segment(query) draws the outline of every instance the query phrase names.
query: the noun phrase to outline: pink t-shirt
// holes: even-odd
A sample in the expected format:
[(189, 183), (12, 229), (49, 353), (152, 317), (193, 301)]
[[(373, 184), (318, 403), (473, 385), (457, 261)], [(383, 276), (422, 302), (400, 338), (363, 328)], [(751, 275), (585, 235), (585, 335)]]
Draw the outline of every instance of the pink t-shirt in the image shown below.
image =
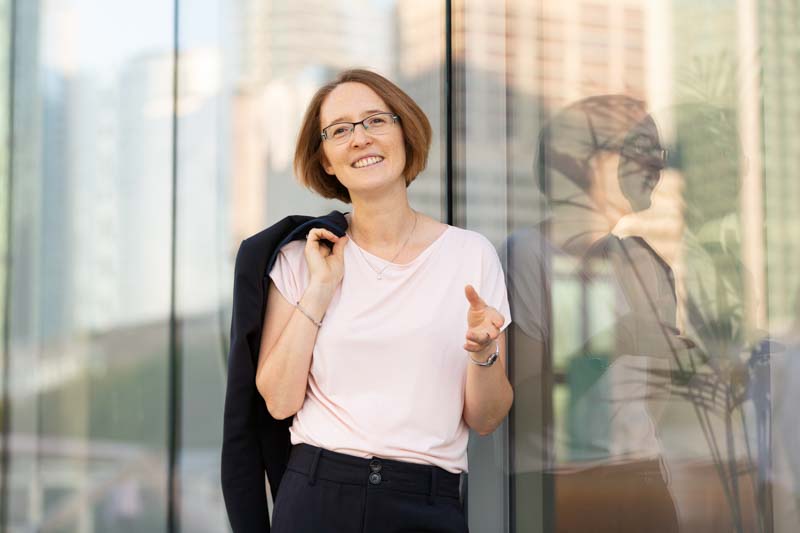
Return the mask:
[[(464, 349), (469, 304), (464, 294), (465, 284), (472, 284), (483, 299), (505, 317), (504, 330), (511, 321), (505, 283), (500, 261), (491, 242), (476, 232), (451, 226), (410, 264), (391, 264), (378, 280), (375, 270), (387, 265), (385, 261), (361, 249), (351, 239), (344, 250), (344, 277), (326, 312), (315, 343), (304, 405), (296, 414), (290, 431), (292, 444), (304, 443), (359, 457), (375, 456), (417, 463), (432, 464), (452, 472), (467, 471), (468, 428), (462, 418), (468, 354)], [(305, 241), (295, 241), (284, 246), (270, 275), (279, 292), (292, 304), (301, 299), (308, 282), (308, 270), (304, 255)]]

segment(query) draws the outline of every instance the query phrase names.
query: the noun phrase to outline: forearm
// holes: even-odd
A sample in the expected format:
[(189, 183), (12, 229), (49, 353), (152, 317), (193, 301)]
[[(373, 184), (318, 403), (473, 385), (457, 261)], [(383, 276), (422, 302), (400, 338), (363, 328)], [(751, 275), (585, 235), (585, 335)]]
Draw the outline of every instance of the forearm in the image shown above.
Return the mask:
[[(506, 376), (504, 350), (504, 341), (500, 344), (501, 356), (493, 366), (484, 367), (468, 362), (465, 392), (464, 419), (467, 425), (481, 435), (488, 435), (498, 427), (509, 412), (513, 399), (513, 390)], [(468, 354), (477, 361), (485, 361), (495, 349), (493, 342), (484, 351)]]
[[(293, 308), (288, 321), (268, 353), (260, 355), (256, 378), (257, 388), (266, 402), (269, 411), (276, 419), (283, 419), (293, 415), (302, 407), (306, 391), (308, 378), (318, 327), (297, 308)], [(311, 284), (300, 299), (300, 306), (317, 321), (324, 316), (332, 296), (332, 290), (323, 286)], [(266, 335), (262, 335), (262, 353), (267, 349), (264, 345)]]

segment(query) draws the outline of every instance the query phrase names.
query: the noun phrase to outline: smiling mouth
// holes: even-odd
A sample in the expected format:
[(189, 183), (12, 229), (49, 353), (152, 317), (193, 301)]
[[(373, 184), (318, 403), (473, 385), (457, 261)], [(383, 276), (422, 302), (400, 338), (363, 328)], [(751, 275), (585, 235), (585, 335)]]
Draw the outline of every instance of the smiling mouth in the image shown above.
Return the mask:
[(358, 160), (351, 165), (355, 168), (362, 168), (376, 164), (382, 162), (384, 158), (379, 156), (370, 156)]

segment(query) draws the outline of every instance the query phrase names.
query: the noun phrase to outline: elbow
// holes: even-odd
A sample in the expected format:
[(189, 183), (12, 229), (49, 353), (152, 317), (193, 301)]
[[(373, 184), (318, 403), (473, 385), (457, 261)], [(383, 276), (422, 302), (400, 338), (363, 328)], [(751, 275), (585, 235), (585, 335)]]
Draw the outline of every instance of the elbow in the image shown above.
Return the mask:
[(502, 423), (506, 416), (504, 416), (495, 420), (486, 421), (485, 423), (476, 426), (472, 428), (479, 436), (483, 437), (491, 435)]
[(492, 421), (488, 421), (484, 424), (478, 425), (472, 428), (479, 436), (484, 437), (492, 434), (502, 423), (505, 417)]
[(292, 402), (282, 401), (278, 398), (271, 398), (261, 393), (267, 409), (270, 415), (277, 420), (284, 420), (291, 417), (299, 411), (300, 406), (295, 406)]
[(259, 391), (264, 401), (269, 414), (276, 420), (284, 420), (289, 418), (297, 413), (302, 405), (284, 398), (283, 399), (274, 395), (267, 394), (265, 390), (259, 389)]
[(276, 382), (267, 378), (266, 365), (257, 376), (256, 385), (258, 392), (264, 401), (268, 412), (275, 420), (284, 420), (296, 414), (301, 408), (305, 398), (304, 390), (302, 395), (294, 395), (287, 391)]
[(282, 420), (294, 414), (289, 412), (285, 405), (277, 399), (274, 393), (274, 387), (270, 386), (267, 374), (267, 366), (265, 365), (258, 370), (256, 377), (256, 388), (264, 403), (270, 415), (277, 420)]
[(284, 420), (289, 418), (295, 414), (299, 409), (291, 409), (284, 406), (271, 406), (270, 403), (265, 401), (267, 409), (272, 417), (276, 420)]

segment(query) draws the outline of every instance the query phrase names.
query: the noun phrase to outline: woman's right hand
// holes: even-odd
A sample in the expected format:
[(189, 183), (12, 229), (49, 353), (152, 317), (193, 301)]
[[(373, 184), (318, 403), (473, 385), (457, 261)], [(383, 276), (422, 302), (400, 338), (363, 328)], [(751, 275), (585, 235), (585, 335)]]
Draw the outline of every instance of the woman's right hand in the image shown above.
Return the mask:
[[(311, 283), (335, 289), (342, 280), (344, 272), (344, 248), (348, 240), (347, 236), (338, 237), (330, 231), (323, 228), (314, 228), (308, 234), (304, 252), (305, 258), (308, 265)], [(334, 243), (333, 251), (326, 245), (321, 243), (322, 239)]]

